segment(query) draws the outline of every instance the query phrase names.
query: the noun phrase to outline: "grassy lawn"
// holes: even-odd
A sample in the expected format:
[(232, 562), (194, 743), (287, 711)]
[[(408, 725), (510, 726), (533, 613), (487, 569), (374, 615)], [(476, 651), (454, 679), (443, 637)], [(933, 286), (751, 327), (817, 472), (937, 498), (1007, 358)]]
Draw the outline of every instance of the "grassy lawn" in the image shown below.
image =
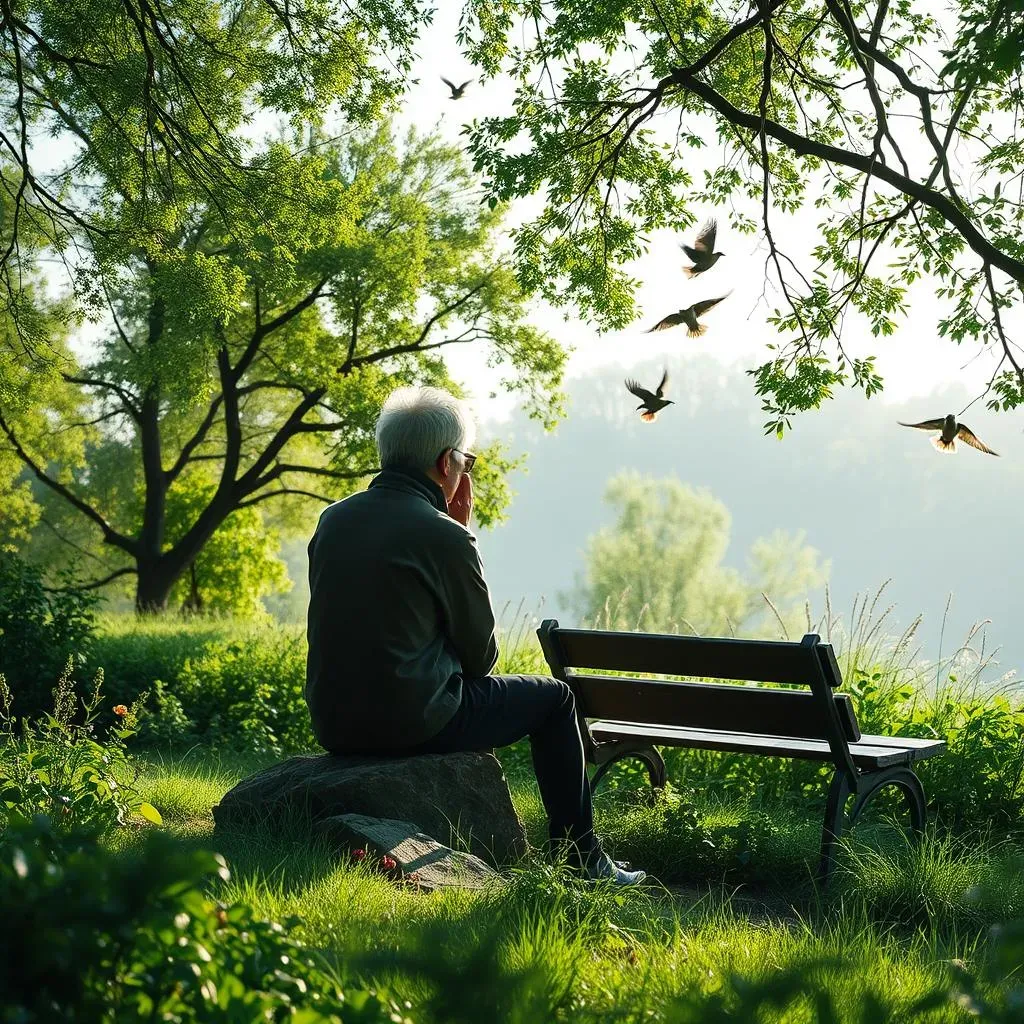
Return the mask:
[[(824, 801), (823, 769), (814, 763), (696, 751), (665, 751), (671, 787), (654, 800), (637, 764), (613, 768), (596, 797), (598, 829), (611, 854), (648, 870), (652, 884), (629, 892), (578, 882), (533, 856), (482, 891), (417, 892), (297, 835), (262, 832), (215, 833), (212, 809), (235, 782), (312, 744), (304, 698), (305, 647), (301, 629), (227, 620), (196, 623), (104, 620), (77, 679), (83, 697), (94, 669), (104, 668), (103, 687), (88, 725), (74, 724), (77, 705), (65, 693), (63, 725), (44, 715), (34, 736), (10, 731), (0, 744), (0, 798), (9, 820), (0, 823), (0, 901), (35, 944), (0, 939), (0, 1023), (6, 997), (22, 1021), (295, 1021), (299, 1024), (544, 1024), (548, 1021), (859, 1024), (912, 1021), (1020, 1022), (1024, 955), (1024, 707), (1019, 690), (984, 678), (985, 663), (962, 654), (940, 665), (917, 664), (903, 640), (887, 646), (868, 628), (849, 636), (840, 662), (864, 731), (946, 738), (949, 752), (921, 765), (931, 824), (921, 844), (908, 843), (896, 799), (876, 800), (843, 847), (833, 886), (823, 895), (813, 886)], [(519, 744), (499, 752), (518, 812), (535, 847), (547, 832), (527, 749)], [(500, 672), (542, 672), (545, 667), (531, 635), (523, 630), (506, 638)], [(95, 833), (81, 848), (77, 826), (91, 823)], [(144, 690), (149, 695), (137, 720), (131, 705)], [(142, 824), (160, 812), (163, 827)]]
[[(1024, 876), (1012, 842), (958, 840), (932, 833), (915, 849), (880, 815), (866, 823), (845, 853), (840, 875), (828, 898), (819, 898), (809, 880), (821, 824), (812, 807), (752, 805), (667, 800), (652, 806), (627, 785), (598, 799), (599, 828), (613, 852), (655, 871), (663, 881), (638, 892), (579, 886), (535, 859), (512, 871), (490, 891), (417, 893), (295, 838), (246, 834), (214, 835), (211, 808), (236, 781), (270, 760), (193, 749), (183, 756), (148, 755), (140, 788), (184, 844), (212, 845), (226, 856), (232, 878), (218, 884), (216, 896), (227, 903), (242, 901), (272, 920), (302, 919), (294, 926), (303, 940), (323, 953), (344, 981), (383, 984), (416, 1007), (431, 1006), (438, 1019), (451, 1019), (455, 991), (465, 1020), (484, 1020), (471, 1008), (502, 1005), (506, 1020), (586, 1019), (593, 1020), (691, 1019), (681, 993), (702, 994), (701, 1014), (709, 1014), (716, 998), (737, 1009), (730, 974), (765, 980), (795, 966), (829, 992), (843, 1020), (909, 1019), (909, 1006), (950, 977), (951, 964), (984, 969), (989, 926), (1024, 914)], [(505, 756), (516, 806), (534, 840), (544, 832), (540, 803), (524, 767), (523, 751), (513, 748)], [(761, 1007), (758, 1021), (825, 1021), (806, 996), (781, 1007)], [(968, 1009), (948, 1003), (913, 1019), (936, 1021), (971, 1020)], [(745, 837), (749, 857), (736, 856), (736, 835)]]

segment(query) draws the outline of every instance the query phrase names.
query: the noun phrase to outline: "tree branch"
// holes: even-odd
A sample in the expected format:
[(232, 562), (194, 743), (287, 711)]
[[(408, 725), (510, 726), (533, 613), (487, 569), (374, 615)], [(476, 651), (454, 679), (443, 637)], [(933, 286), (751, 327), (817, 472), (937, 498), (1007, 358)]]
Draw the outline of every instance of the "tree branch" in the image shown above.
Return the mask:
[[(453, 344), (470, 343), (479, 339), (479, 337), (460, 337), (424, 345), (411, 343), (379, 351), (353, 360), (352, 368), (377, 362), (392, 356), (406, 353), (427, 351)], [(342, 373), (342, 367), (337, 371)]]
[(137, 398), (124, 388), (116, 383), (100, 379), (75, 375), (62, 372), (61, 376), (66, 382), (88, 387), (94, 387), (109, 390), (118, 395), (129, 415), (138, 423), (141, 418), (141, 411), (136, 403)]
[(995, 327), (1005, 354), (1013, 367), (1023, 388), (1024, 388), (1024, 369), (1017, 361), (1011, 351), (1011, 344), (1005, 334), (1002, 322), (999, 305), (999, 296), (994, 283), (991, 271), (991, 266), (986, 262), (983, 269), (992, 307)]
[(137, 574), (137, 569), (134, 567), (123, 567), (114, 571), (104, 578), (85, 584), (74, 585), (60, 588), (54, 588), (46, 587), (45, 590), (52, 593), (64, 593), (95, 589), (99, 588), (106, 585), (115, 579), (128, 574)]
[(216, 354), (225, 414), (226, 451), (221, 480), (221, 487), (229, 487), (234, 483), (241, 456), (242, 436), (237, 392), (235, 388), (236, 377), (231, 367), (226, 342), (222, 337), (222, 345)]
[(1005, 253), (990, 242), (952, 198), (930, 188), (890, 166), (872, 162), (872, 157), (804, 137), (775, 121), (742, 111), (710, 86), (690, 74), (684, 69), (678, 69), (658, 85), (675, 84), (702, 99), (728, 121), (755, 132), (763, 128), (769, 135), (799, 155), (811, 156), (865, 173), (872, 172), (874, 176), (942, 215), (961, 235), (970, 247), (982, 258), (1005, 273), (1019, 283), (1024, 284), (1024, 262)]
[(307, 497), (321, 501), (326, 504), (334, 503), (335, 498), (296, 488), (282, 488), (276, 490), (265, 492), (254, 497), (237, 503), (237, 508), (244, 508), (275, 497), (286, 495), (295, 495)]
[(286, 421), (276, 432), (263, 451), (244, 475), (234, 482), (236, 492), (241, 498), (250, 494), (259, 486), (258, 482), (265, 471), (292, 437), (298, 433), (305, 415), (315, 406), (326, 393), (326, 389), (317, 389), (304, 398), (293, 410)]
[(139, 547), (135, 541), (113, 529), (98, 511), (58, 481), (49, 476), (28, 453), (18, 440), (15, 433), (0, 414), (0, 427), (8, 438), (17, 456), (33, 473), (41, 482), (63, 498), (76, 509), (96, 524), (102, 530), (104, 542), (135, 556)]
[(232, 369), (233, 380), (237, 382), (245, 372), (255, 356), (264, 338), (306, 310), (321, 297), (323, 289), (331, 278), (328, 276), (321, 279), (311, 291), (293, 306), (264, 324), (259, 320), (260, 314), (258, 300), (255, 309), (257, 319), (255, 328), (245, 349), (237, 364)]
[(224, 400), (224, 396), (221, 392), (212, 401), (206, 415), (190, 439), (185, 443), (172, 467), (165, 471), (165, 480), (167, 485), (173, 482), (192, 459), (192, 453), (204, 440), (215, 419), (220, 406)]
[(417, 345), (424, 341), (435, 324), (444, 317), (457, 310), (483, 289), (493, 276), (493, 272), (488, 274), (475, 286), (456, 301), (439, 310), (426, 321), (416, 341)]
[(98, 562), (103, 565), (105, 561), (94, 553), (83, 547), (76, 542), (62, 534), (53, 523), (52, 524), (46, 516), (40, 516), (40, 522), (48, 528), (57, 538), (62, 543), (72, 548), (81, 554)]

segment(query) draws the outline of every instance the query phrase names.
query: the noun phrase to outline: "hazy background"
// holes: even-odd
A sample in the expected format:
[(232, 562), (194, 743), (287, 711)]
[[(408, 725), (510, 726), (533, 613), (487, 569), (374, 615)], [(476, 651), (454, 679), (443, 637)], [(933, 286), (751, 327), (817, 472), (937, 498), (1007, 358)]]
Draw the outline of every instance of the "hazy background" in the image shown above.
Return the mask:
[[(892, 579), (878, 608), (896, 604), (890, 619), (894, 633), (924, 614), (919, 636), (922, 657), (937, 658), (944, 608), (953, 594), (941, 653), (950, 653), (976, 622), (987, 618), (986, 649), (999, 647), (999, 670), (1024, 669), (1024, 590), (1020, 582), (1020, 526), (1024, 497), (1019, 418), (990, 414), (978, 404), (965, 419), (1002, 458), (995, 458), (961, 445), (953, 456), (934, 451), (926, 433), (897, 426), (897, 419), (916, 421), (961, 408), (968, 399), (961, 386), (946, 387), (928, 398), (896, 402), (845, 391), (821, 410), (801, 416), (783, 441), (763, 436), (760, 404), (742, 367), (727, 367), (709, 356), (687, 356), (688, 341), (680, 331), (673, 357), (634, 364), (640, 380), (652, 386), (666, 363), (671, 370), (670, 395), (677, 401), (649, 425), (632, 412), (637, 402), (622, 386), (623, 367), (608, 365), (569, 380), (570, 415), (549, 435), (521, 414), (481, 424), (484, 437), (497, 436), (528, 456), (528, 470), (513, 474), (514, 498), (507, 523), (478, 535), (495, 606), (509, 622), (521, 601), (524, 613), (576, 621), (564, 596), (581, 570), (587, 537), (614, 520), (614, 511), (601, 500), (608, 478), (625, 469), (658, 478), (674, 475), (692, 485), (707, 488), (731, 510), (732, 528), (727, 564), (743, 569), (751, 542), (778, 529), (805, 532), (805, 541), (830, 561), (832, 606), (846, 617), (855, 596)], [(288, 548), (290, 569), (299, 582), (287, 603), (304, 610), (304, 547), (300, 540)], [(824, 594), (810, 594), (815, 619), (822, 614)]]

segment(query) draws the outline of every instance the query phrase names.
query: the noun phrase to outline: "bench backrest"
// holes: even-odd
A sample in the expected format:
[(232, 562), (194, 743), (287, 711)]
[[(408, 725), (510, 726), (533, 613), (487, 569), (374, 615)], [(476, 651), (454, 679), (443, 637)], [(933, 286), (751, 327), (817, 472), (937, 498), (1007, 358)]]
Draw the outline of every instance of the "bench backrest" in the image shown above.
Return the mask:
[[(557, 620), (546, 620), (537, 632), (552, 674), (572, 684), (582, 717), (780, 736), (829, 740), (838, 759), (848, 760), (847, 742), (859, 740), (861, 734), (849, 695), (833, 692), (843, 681), (831, 644), (822, 644), (818, 635), (810, 634), (798, 643), (559, 628)], [(580, 668), (758, 682), (805, 685), (808, 690), (787, 690), (756, 686), (725, 685), (703, 682), (678, 682), (578, 673)]]

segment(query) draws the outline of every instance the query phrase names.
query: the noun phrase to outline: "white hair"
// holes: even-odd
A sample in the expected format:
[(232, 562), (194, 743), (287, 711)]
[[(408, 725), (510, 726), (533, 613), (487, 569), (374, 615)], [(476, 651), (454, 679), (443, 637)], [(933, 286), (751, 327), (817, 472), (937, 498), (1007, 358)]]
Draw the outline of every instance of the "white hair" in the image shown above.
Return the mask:
[(447, 449), (465, 450), (472, 445), (475, 435), (475, 425), (466, 403), (442, 389), (431, 387), (403, 387), (392, 392), (385, 401), (376, 426), (376, 439), (382, 468), (398, 466), (424, 471), (433, 466), (439, 455)]

